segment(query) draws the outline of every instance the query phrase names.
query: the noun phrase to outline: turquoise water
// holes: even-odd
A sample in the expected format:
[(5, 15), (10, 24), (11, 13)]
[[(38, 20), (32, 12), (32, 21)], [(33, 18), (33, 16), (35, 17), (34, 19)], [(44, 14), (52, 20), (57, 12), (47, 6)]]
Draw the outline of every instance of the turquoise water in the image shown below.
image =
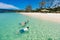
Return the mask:
[[(15, 13), (8, 13), (10, 14), (7, 13), (3, 14), (2, 12), (0, 15), (0, 40), (60, 40), (60, 23), (57, 23), (44, 20), (39, 20), (35, 18), (30, 17), (19, 14)], [(30, 28), (29, 27), (29, 32), (27, 33), (23, 33), (23, 34), (16, 32), (20, 29), (23, 28), (25, 28), (20, 25), (19, 24), (19, 23), (24, 22), (28, 19), (30, 19), (29, 22), (25, 27), (29, 26)]]

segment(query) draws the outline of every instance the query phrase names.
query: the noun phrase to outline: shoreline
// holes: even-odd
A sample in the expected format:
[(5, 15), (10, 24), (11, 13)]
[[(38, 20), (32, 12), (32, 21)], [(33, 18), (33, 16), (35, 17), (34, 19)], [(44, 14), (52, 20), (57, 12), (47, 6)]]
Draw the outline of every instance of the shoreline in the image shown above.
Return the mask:
[(55, 22), (60, 22), (60, 14), (58, 13), (59, 14), (53, 13), (20, 13), (20, 14), (28, 16), (33, 17), (44, 20)]

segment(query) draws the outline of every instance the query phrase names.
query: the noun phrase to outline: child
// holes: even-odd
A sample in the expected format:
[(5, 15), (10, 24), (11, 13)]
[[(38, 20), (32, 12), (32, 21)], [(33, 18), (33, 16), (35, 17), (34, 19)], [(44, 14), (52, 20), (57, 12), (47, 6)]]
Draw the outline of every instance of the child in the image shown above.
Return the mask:
[(27, 23), (28, 25), (29, 20), (25, 21), (27, 22), (23, 22), (19, 23), (20, 25), (25, 26), (26, 26)]

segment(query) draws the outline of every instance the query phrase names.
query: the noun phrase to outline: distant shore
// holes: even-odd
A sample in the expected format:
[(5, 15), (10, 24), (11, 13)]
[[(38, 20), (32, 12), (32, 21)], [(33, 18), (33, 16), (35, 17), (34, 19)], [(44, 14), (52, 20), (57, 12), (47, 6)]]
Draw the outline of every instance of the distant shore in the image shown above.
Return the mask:
[(58, 13), (59, 14), (53, 13), (19, 13), (27, 16), (34, 17), (40, 19), (51, 21), (56, 22), (60, 22), (60, 14)]

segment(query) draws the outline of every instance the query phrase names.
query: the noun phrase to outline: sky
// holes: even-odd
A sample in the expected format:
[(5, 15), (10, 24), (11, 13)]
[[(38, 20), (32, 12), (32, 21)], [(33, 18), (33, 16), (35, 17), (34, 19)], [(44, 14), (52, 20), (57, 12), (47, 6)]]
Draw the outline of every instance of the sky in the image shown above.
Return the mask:
[(60, 6), (60, 0), (56, 0), (52, 3), (51, 8), (54, 8)]
[[(39, 2), (41, 2), (42, 0), (0, 0), (0, 9), (2, 7), (2, 8), (5, 8), (6, 7), (6, 8), (12, 8), (12, 9), (21, 9), (21, 10), (25, 9), (27, 5), (31, 5), (32, 6), (32, 9), (36, 9), (36, 8), (39, 8)], [(44, 7), (48, 8), (50, 6), (52, 5), (52, 2), (53, 0), (44, 0), (46, 3)], [(4, 6), (5, 5), (5, 6)], [(2, 6), (3, 6), (3, 7)]]

